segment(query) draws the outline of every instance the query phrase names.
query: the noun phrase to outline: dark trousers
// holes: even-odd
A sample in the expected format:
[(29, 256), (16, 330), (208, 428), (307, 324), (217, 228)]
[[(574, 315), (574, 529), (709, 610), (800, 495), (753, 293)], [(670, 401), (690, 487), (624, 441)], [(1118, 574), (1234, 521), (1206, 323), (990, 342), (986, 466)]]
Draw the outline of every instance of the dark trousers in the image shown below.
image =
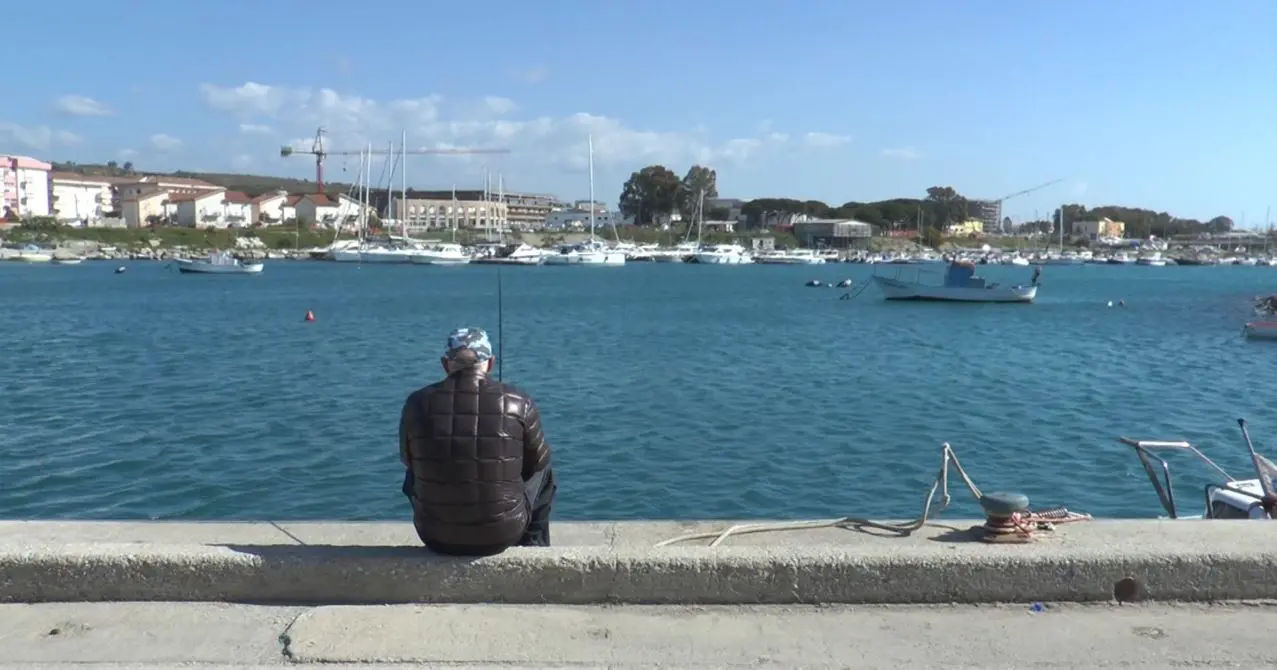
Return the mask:
[[(550, 547), (550, 520), (553, 501), (557, 490), (557, 486), (552, 467), (547, 467), (524, 482), (524, 502), (528, 510), (529, 523), (517, 545), (525, 546)], [(413, 518), (419, 536), (429, 549), (437, 553), (466, 556), (483, 556), (499, 554), (509, 547), (503, 545), (485, 546), (458, 546), (442, 544), (426, 539), (421, 527)], [(404, 494), (413, 502), (413, 474), (407, 470), (402, 489)]]

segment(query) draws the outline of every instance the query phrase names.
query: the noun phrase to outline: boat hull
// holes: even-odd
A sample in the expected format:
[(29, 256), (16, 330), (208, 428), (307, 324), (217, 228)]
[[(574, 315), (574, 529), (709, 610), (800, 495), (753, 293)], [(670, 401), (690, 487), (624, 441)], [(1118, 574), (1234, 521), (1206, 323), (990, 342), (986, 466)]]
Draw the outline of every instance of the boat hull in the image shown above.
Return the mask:
[(1036, 298), (1037, 286), (1023, 286), (980, 288), (951, 287), (921, 284), (876, 275), (873, 279), (883, 293), (885, 299), (891, 301), (922, 301), (945, 302), (990, 303), (1030, 303)]
[(626, 261), (625, 254), (621, 252), (588, 252), (571, 252), (564, 254), (551, 255), (545, 258), (546, 264), (554, 265), (616, 266), (624, 265)]
[(502, 258), (479, 258), (471, 261), (472, 264), (489, 265), (504, 265), (535, 266), (543, 263), (542, 259), (537, 257), (515, 258), (506, 257)]
[(233, 274), (244, 275), (261, 273), (264, 267), (263, 263), (244, 263), (233, 265), (221, 265), (205, 262), (178, 258), (175, 262), (180, 273), (205, 274)]
[(410, 257), (410, 262), (414, 264), (452, 266), (469, 264), (473, 261), (468, 257), (463, 257), (423, 254), (417, 254)]
[(748, 264), (753, 261), (749, 257), (737, 254), (699, 253), (695, 255), (696, 262), (702, 264), (724, 264), (731, 265)]
[(337, 262), (372, 263), (392, 264), (401, 263), (409, 263), (411, 259), (411, 254), (386, 251), (374, 251), (342, 250), (332, 252), (332, 259)]
[(1258, 340), (1277, 340), (1277, 322), (1266, 321), (1268, 322), (1254, 322), (1248, 323), (1244, 326), (1243, 333), (1247, 339)]

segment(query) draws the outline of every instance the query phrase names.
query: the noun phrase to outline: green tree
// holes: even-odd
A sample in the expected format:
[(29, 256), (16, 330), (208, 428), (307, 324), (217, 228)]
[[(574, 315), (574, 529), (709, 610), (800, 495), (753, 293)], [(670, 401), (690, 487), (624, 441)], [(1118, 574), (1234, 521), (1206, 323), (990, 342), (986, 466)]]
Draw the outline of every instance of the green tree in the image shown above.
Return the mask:
[(662, 165), (651, 165), (633, 173), (624, 185), (619, 201), (619, 209), (622, 214), (633, 219), (638, 225), (651, 225), (668, 216), (676, 210), (682, 188), (682, 182), (677, 175)]
[(942, 227), (963, 222), (968, 218), (968, 211), (967, 200), (960, 195), (954, 188), (946, 186), (935, 186), (927, 189), (927, 197), (926, 201), (930, 204), (932, 224)]
[(945, 238), (941, 230), (935, 227), (928, 227), (923, 230), (921, 243), (926, 246), (938, 249), (944, 244)]
[(716, 171), (710, 168), (698, 165), (692, 165), (682, 180), (678, 203), (678, 209), (685, 219), (690, 219), (695, 211), (699, 198), (712, 199), (718, 197), (717, 180)]

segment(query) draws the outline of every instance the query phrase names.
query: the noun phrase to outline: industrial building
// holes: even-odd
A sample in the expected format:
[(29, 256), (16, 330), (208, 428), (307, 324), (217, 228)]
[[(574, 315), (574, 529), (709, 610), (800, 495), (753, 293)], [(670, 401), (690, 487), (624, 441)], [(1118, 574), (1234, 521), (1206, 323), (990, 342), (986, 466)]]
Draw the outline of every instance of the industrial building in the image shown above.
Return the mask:
[(810, 219), (793, 224), (793, 232), (803, 246), (809, 248), (822, 248), (843, 249), (867, 246), (873, 234), (873, 226), (867, 223), (848, 219)]

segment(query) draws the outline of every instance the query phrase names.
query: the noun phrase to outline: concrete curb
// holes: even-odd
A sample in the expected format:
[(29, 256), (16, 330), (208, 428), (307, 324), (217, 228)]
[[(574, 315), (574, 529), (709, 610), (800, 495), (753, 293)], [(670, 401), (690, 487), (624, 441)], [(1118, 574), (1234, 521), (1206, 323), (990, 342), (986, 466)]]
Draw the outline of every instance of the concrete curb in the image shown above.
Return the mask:
[[(582, 524), (567, 535), (610, 538), (602, 542), (565, 545), (550, 549), (513, 549), (499, 556), (477, 559), (440, 557), (407, 543), (361, 544), (358, 535), (402, 530), (403, 524), (275, 524), (290, 537), (331, 533), (350, 542), (236, 542), (232, 535), (270, 533), (265, 524), (229, 525), (235, 533), (204, 524), (132, 524), (136, 530), (111, 534), (108, 542), (88, 539), (114, 524), (64, 523), (0, 522), (0, 602), (134, 601), (212, 601), (284, 604), (452, 603), (573, 604), (797, 604), (801, 603), (886, 604), (1108, 601), (1118, 581), (1133, 578), (1143, 598), (1166, 601), (1277, 599), (1277, 537), (1264, 523), (1179, 521), (1175, 522), (1099, 522), (1066, 526), (1030, 545), (988, 545), (966, 541), (956, 530), (975, 522), (958, 522), (906, 538), (878, 537), (844, 530), (780, 533), (739, 538), (743, 545), (651, 547), (653, 540), (700, 530), (703, 524)], [(129, 532), (167, 535), (175, 541), (127, 540)], [(197, 540), (198, 535), (227, 536), (225, 541)]]

